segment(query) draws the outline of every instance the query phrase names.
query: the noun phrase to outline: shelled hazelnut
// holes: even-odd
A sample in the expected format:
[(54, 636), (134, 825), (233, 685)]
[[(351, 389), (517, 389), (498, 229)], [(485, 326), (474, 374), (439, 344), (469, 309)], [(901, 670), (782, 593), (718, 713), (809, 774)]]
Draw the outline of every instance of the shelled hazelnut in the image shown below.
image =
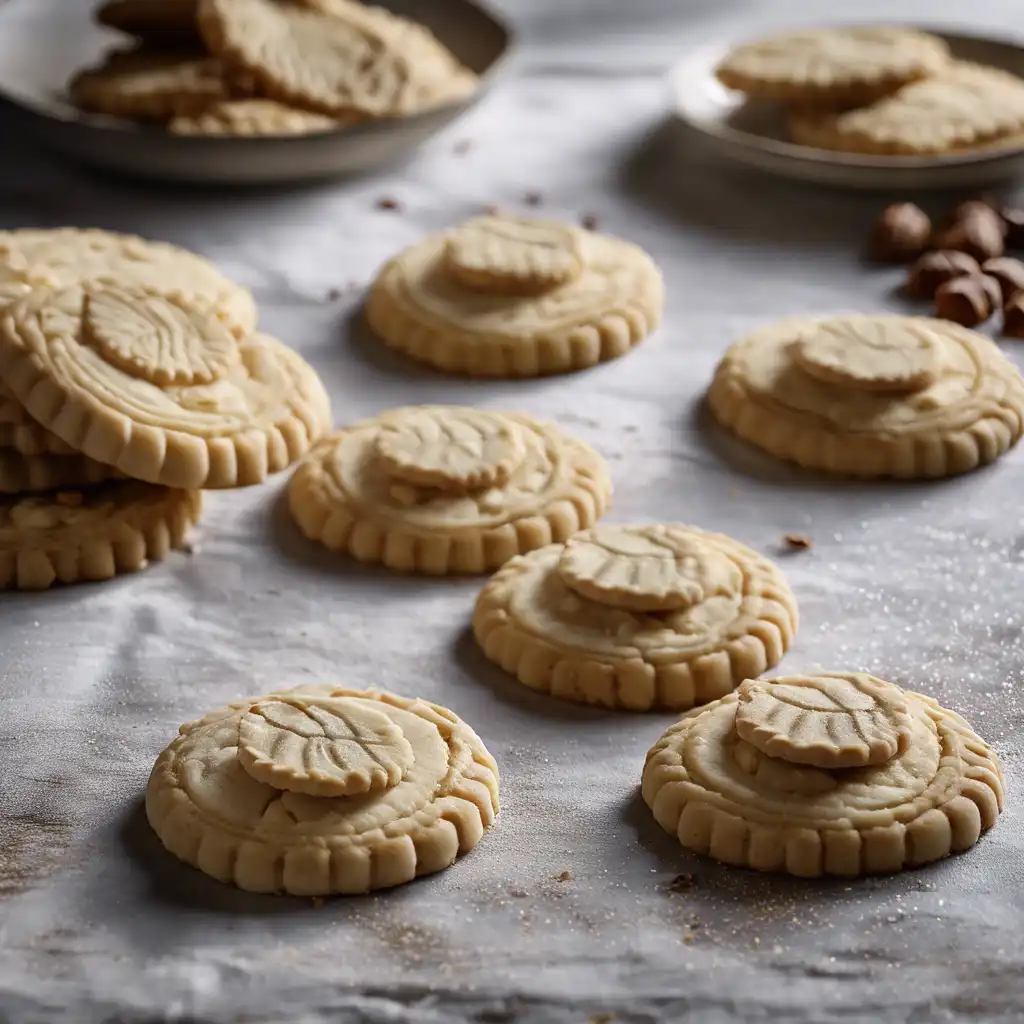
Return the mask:
[(994, 278), (987, 275), (979, 274), (952, 278), (939, 287), (935, 293), (936, 312), (941, 317), (967, 327), (974, 327), (986, 321), (1001, 305), (1000, 285)]
[(875, 261), (902, 263), (909, 262), (921, 254), (928, 245), (932, 229), (929, 216), (913, 203), (897, 203), (887, 206), (873, 226), (869, 242), (869, 254)]
[(980, 274), (980, 264), (972, 257), (963, 252), (943, 250), (923, 254), (910, 269), (905, 287), (906, 293), (913, 298), (932, 298), (939, 287), (948, 281), (963, 276)]
[(1006, 223), (1000, 213), (982, 201), (976, 200), (960, 204), (954, 211), (950, 219), (933, 234), (931, 242), (933, 248), (965, 252), (979, 261), (1001, 256), (1005, 249)]
[(1017, 292), (1006, 304), (1004, 308), (1003, 333), (1009, 336), (1017, 338), (1024, 338), (1024, 292)]
[(1011, 257), (1004, 256), (988, 260), (982, 265), (982, 273), (993, 277), (999, 284), (1004, 305), (1017, 293), (1024, 290), (1024, 261)]

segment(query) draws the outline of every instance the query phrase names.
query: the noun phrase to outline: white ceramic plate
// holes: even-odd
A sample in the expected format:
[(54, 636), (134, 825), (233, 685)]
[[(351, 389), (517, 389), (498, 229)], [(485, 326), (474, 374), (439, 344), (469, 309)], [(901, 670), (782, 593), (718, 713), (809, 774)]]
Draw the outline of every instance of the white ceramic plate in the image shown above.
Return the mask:
[(401, 158), (470, 107), (482, 96), (512, 47), (512, 33), (500, 20), (471, 0), (374, 0), (384, 6), (426, 24), (467, 66), (481, 75), (481, 87), (469, 101), (407, 118), (382, 121), (306, 136), (239, 138), (174, 136), (156, 127), (82, 113), (69, 104), (63, 88), (74, 70), (96, 62), (103, 52), (127, 38), (91, 24), (91, 3), (71, 3), (67, 0), (10, 0), (0, 4), (0, 102), (16, 130), (24, 130), (40, 143), (61, 154), (102, 169), (169, 181), (230, 184), (278, 183), (357, 173)]
[[(715, 78), (714, 69), (729, 50), (745, 40), (730, 40), (701, 47), (687, 54), (672, 70), (671, 81), (676, 113), (684, 123), (710, 141), (719, 152), (735, 161), (784, 177), (849, 188), (897, 190), (932, 188), (974, 188), (993, 184), (1024, 173), (1024, 147), (991, 148), (940, 157), (884, 157), (832, 152), (794, 144), (787, 139), (781, 108), (776, 104), (746, 102), (741, 94), (724, 88)], [(1024, 45), (940, 28), (916, 25), (946, 40), (957, 57), (1003, 68), (1024, 78)]]

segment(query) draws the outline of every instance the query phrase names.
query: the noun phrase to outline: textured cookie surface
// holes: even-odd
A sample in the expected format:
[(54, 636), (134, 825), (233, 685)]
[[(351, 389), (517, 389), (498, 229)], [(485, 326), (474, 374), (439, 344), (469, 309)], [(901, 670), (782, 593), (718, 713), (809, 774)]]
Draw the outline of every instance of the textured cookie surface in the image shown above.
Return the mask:
[(678, 524), (639, 526), (600, 526), (560, 543), (512, 560), (496, 573), (479, 595), (473, 617), (473, 633), (488, 657), (529, 687), (569, 700), (634, 710), (683, 709), (717, 698), (777, 663), (792, 642), (798, 619), (795, 600), (778, 567), (729, 537)]
[(788, 123), (793, 141), (820, 148), (867, 154), (923, 156), (940, 154), (974, 146), (992, 145), (1019, 135), (1024, 129), (1024, 81), (1006, 71), (965, 63), (956, 63), (933, 78), (907, 85), (891, 96), (864, 107), (840, 113), (793, 112)]
[(717, 69), (717, 77), (727, 86), (760, 98), (823, 105), (839, 105), (868, 102), (892, 92), (905, 84), (935, 74), (949, 62), (948, 48), (942, 40), (922, 32), (892, 27), (852, 27), (836, 29), (810, 30), (771, 37), (739, 47), (730, 52)]
[(335, 1), (328, 10), (278, 4), (268, 0), (200, 0), (199, 25), (208, 47), (231, 66), (251, 72), (270, 97), (335, 116), (356, 112), (379, 117), (409, 114), (432, 104), (442, 83), (453, 78), (464, 81), (468, 73), (426, 29), (372, 7)]
[(95, 229), (58, 228), (0, 231), (0, 266), (17, 265), (32, 268), (31, 273), (45, 273), (56, 287), (67, 287), (87, 283), (98, 283), (120, 287), (137, 286), (211, 304), (232, 327), (242, 334), (252, 333), (257, 323), (256, 305), (250, 292), (230, 281), (205, 259), (171, 244)]
[(489, 377), (525, 377), (583, 369), (626, 353), (657, 327), (663, 308), (663, 285), (659, 269), (642, 250), (621, 240), (557, 223), (508, 218), (476, 218), (450, 231), (429, 237), (401, 253), (384, 267), (371, 288), (366, 310), (370, 325), (385, 344), (447, 372)]
[(122, 476), (113, 468), (76, 453), (66, 454), (26, 454), (11, 448), (0, 447), (0, 494), (18, 494), (43, 491), (59, 488), (63, 489), (83, 487)]
[(735, 865), (808, 877), (890, 872), (935, 861), (975, 845), (983, 831), (995, 824), (1004, 800), (1003, 774), (997, 756), (960, 716), (924, 696), (856, 672), (746, 682), (740, 690), (688, 715), (671, 727), (648, 753), (642, 777), (642, 795), (660, 825), (689, 849)]
[(209, 306), (197, 306), (177, 296), (158, 295), (138, 288), (87, 288), (35, 292), (0, 313), (0, 358), (4, 364), (6, 385), (40, 423), (78, 451), (138, 479), (187, 488), (240, 486), (259, 482), (297, 459), (330, 425), (329, 401), (315, 372), (296, 353), (267, 336), (254, 335), (239, 343)]
[(777, 456), (808, 468), (857, 477), (938, 477), (965, 472), (994, 460), (1019, 440), (1024, 420), (1024, 383), (1019, 372), (989, 339), (950, 322), (917, 317), (851, 316), (788, 319), (754, 332), (729, 349), (716, 372), (707, 398), (717, 419), (743, 438)]
[[(156, 761), (146, 793), (146, 816), (163, 843), (174, 855), (214, 877), (248, 890), (310, 896), (362, 892), (395, 886), (446, 868), (477, 844), (498, 812), (498, 769), (473, 730), (444, 707), (380, 692), (310, 687), (231, 704), (181, 728), (180, 734)], [(365, 737), (382, 737), (345, 750), (348, 766), (368, 767), (384, 749), (388, 779), (377, 788), (346, 796), (320, 796), (279, 786), (281, 780), (294, 781), (296, 764), (304, 771), (318, 762), (286, 744), (262, 748), (271, 766), (285, 769), (269, 783), (252, 775), (249, 761), (239, 756), (240, 739), (254, 708), (284, 707), (330, 709), (330, 719), (343, 716)], [(330, 774), (336, 779), (345, 772), (335, 764)]]
[(288, 486), (290, 512), (306, 535), (333, 550), (347, 552), (363, 562), (381, 562), (393, 569), (437, 574), (488, 571), (518, 554), (564, 539), (599, 519), (610, 499), (611, 485), (604, 462), (588, 445), (528, 416), (457, 407), (410, 407), (392, 411), (347, 428), (321, 441), (297, 468)]
[(181, 545), (201, 512), (201, 493), (154, 486), (133, 481), (105, 483), (87, 490), (59, 492), (0, 499), (0, 589), (40, 590), (57, 583), (67, 584), (108, 579), (118, 574), (137, 571)]
[(341, 119), (290, 107), (272, 100), (260, 99), (242, 99), (221, 102), (194, 115), (177, 117), (168, 126), (172, 133), (187, 135), (209, 135), (270, 136), (307, 134), (334, 130), (355, 122), (353, 118)]
[(71, 99), (82, 109), (118, 117), (162, 121), (175, 117), (199, 113), (208, 106), (227, 97), (228, 93), (220, 63), (208, 57), (155, 49), (111, 53), (100, 67), (78, 73), (69, 84)]

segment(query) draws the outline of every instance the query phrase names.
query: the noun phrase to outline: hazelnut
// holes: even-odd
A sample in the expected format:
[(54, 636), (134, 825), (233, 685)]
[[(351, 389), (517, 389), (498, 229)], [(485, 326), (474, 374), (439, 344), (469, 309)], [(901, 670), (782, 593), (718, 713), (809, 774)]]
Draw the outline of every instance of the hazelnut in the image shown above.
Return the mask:
[(1024, 292), (1018, 292), (1005, 304), (1004, 311), (1003, 334), (1017, 338), (1024, 338)]
[(909, 273), (905, 288), (909, 295), (916, 298), (932, 298), (939, 286), (950, 280), (962, 276), (980, 273), (980, 266), (974, 258), (962, 252), (942, 250), (925, 254), (914, 264)]
[(1024, 262), (1016, 258), (1003, 256), (988, 260), (982, 265), (983, 273), (992, 277), (999, 283), (1002, 296), (1002, 303), (1006, 303), (1017, 293), (1024, 290)]
[(980, 198), (964, 201), (957, 205), (942, 226), (947, 227), (953, 224), (977, 217), (991, 221), (1005, 237), (1008, 228), (1000, 207), (996, 201), (991, 199)]
[(1006, 228), (1006, 234), (1005, 243), (1008, 248), (1015, 249), (1024, 248), (1024, 209), (1016, 208), (1003, 208), (1001, 212)]
[(984, 260), (1002, 255), (1005, 248), (1004, 232), (1005, 223), (1000, 215), (986, 204), (977, 201), (957, 208), (964, 211), (963, 215), (937, 230), (932, 239), (932, 247), (936, 249), (946, 249), (965, 252), (979, 260)]
[(968, 327), (974, 327), (988, 319), (1001, 304), (1001, 294), (999, 284), (994, 278), (979, 274), (959, 277), (948, 281), (938, 288), (935, 294), (936, 312), (943, 318)]
[(908, 262), (920, 255), (927, 246), (931, 233), (931, 222), (926, 213), (913, 203), (898, 203), (887, 206), (873, 226), (869, 242), (869, 255), (875, 260), (885, 262)]

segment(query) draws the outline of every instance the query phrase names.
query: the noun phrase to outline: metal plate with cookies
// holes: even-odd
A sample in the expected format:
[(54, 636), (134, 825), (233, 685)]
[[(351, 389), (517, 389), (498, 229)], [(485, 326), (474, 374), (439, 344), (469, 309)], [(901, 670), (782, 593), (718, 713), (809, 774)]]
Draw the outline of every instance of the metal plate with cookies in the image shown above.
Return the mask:
[[(876, 152), (852, 151), (856, 147), (833, 141), (821, 132), (822, 116), (772, 99), (762, 99), (724, 86), (716, 73), (725, 58), (752, 40), (723, 40), (689, 51), (674, 67), (670, 75), (674, 112), (689, 131), (702, 137), (719, 154), (738, 163), (787, 178), (850, 189), (903, 190), (941, 188), (977, 188), (1010, 179), (1024, 172), (1024, 133), (1015, 130), (973, 145), (951, 145), (945, 152), (899, 152), (899, 146), (876, 145)], [(992, 38), (948, 28), (912, 27), (944, 42), (956, 67), (983, 65), (995, 75), (1012, 74), (1024, 80), (1024, 40)], [(834, 118), (845, 114), (824, 114), (826, 125), (835, 126)]]
[[(381, 0), (384, 8), (428, 28), (463, 66), (478, 77), (477, 87), (414, 114), (359, 120), (341, 116), (333, 125), (324, 113), (275, 109), (275, 97), (264, 89), (248, 90), (244, 74), (225, 76), (231, 105), (189, 110), (175, 120), (133, 120), (76, 104), (68, 85), (82, 69), (101, 67), (113, 49), (117, 61), (134, 46), (131, 38), (101, 24), (94, 2), (70, 3), (65, 0), (12, 0), (0, 5), (0, 108), (13, 128), (55, 152), (94, 167), (157, 180), (232, 185), (293, 182), (358, 173), (402, 158), (482, 99), (513, 45), (513, 33), (501, 20), (473, 0)], [(92, 96), (101, 91), (104, 81), (89, 81)]]

